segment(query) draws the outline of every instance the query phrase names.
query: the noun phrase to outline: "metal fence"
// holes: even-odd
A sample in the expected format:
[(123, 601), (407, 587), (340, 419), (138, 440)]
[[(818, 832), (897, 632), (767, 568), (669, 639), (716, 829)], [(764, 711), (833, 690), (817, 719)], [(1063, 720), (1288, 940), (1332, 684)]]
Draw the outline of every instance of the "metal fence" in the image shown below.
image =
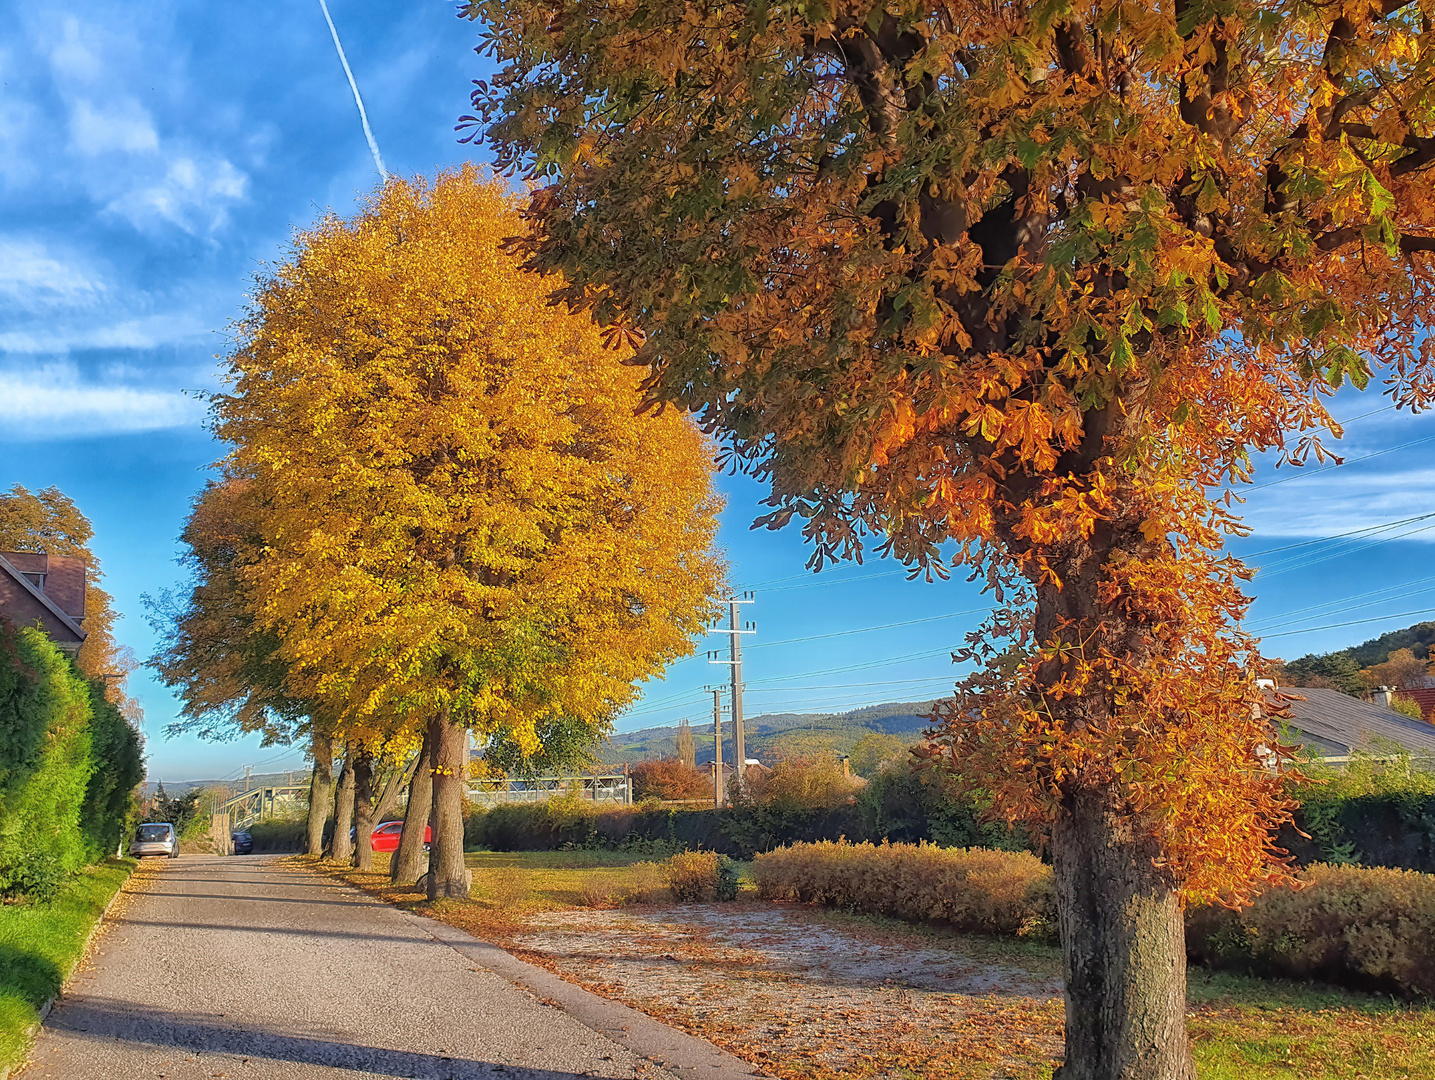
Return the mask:
[(575, 792), (579, 798), (595, 802), (627, 805), (632, 801), (630, 776), (621, 774), (558, 777), (515, 778), (471, 781), (467, 796), (472, 803), (485, 806), (519, 802), (543, 802)]

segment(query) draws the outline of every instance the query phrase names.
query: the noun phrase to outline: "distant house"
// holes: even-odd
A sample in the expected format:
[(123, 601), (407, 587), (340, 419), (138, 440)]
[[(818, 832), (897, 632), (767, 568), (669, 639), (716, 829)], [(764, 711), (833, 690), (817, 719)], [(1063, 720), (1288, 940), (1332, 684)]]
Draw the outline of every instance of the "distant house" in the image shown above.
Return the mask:
[(1396, 690), (1393, 696), (1397, 699), (1413, 701), (1420, 707), (1423, 719), (1428, 722), (1435, 722), (1435, 687), (1423, 687), (1419, 688)]
[(1305, 746), (1318, 756), (1340, 758), (1359, 750), (1379, 753), (1382, 742), (1397, 744), (1412, 754), (1435, 755), (1435, 725), (1405, 717), (1381, 703), (1363, 701), (1336, 690), (1310, 687), (1283, 687), (1280, 693), (1299, 696), (1303, 699), (1288, 702), (1292, 718), (1288, 723), (1293, 740)]
[(0, 552), (0, 615), (17, 627), (38, 625), (60, 650), (73, 657), (87, 636), (82, 626), (85, 616), (86, 564), (78, 558), (25, 552)]

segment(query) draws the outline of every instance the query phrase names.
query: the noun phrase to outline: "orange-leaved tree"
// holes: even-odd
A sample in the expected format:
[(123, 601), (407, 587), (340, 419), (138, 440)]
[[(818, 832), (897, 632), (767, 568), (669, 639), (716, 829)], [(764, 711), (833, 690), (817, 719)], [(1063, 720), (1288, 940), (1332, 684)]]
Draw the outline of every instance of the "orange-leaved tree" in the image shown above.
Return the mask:
[(181, 598), (167, 592), (146, 599), (161, 645), (149, 662), (166, 685), (179, 691), (181, 706), (178, 718), (166, 730), (171, 735), (192, 731), (204, 738), (223, 739), (240, 734), (260, 734), (263, 745), (290, 743), (307, 733), (314, 765), (311, 776), (307, 851), (318, 856), (333, 789), (332, 768), (334, 753), (332, 731), (319, 704), (295, 696), (286, 686), (287, 667), (278, 656), (278, 637), (257, 624), (244, 570), (263, 557), (264, 541), (260, 526), (263, 509), (257, 486), (244, 478), (232, 477), (218, 483), (209, 483), (196, 497), (180, 538), (185, 549), (180, 561), (189, 574), (188, 593)]
[(591, 321), (545, 304), (546, 287), (500, 247), (521, 226), (512, 196), (468, 167), (435, 180), (394, 180), (351, 220), (331, 216), (297, 237), (292, 257), (263, 279), (228, 360), (232, 389), (214, 399), (217, 435), (231, 447), (223, 467), (257, 489), (264, 556), (242, 570), (257, 627), (276, 636), (288, 693), (321, 704), (344, 739), (427, 731), (435, 814), (430, 896), (466, 893), (462, 846), (463, 730), (504, 737), (533, 752), (545, 720), (583, 721), (597, 737), (636, 693), (635, 684), (691, 650), (719, 588), (723, 567), (713, 548), (719, 504), (711, 489), (712, 450), (689, 419), (675, 410), (639, 416), (638, 374), (602, 342)]
[(91, 522), (68, 496), (54, 486), (33, 493), (18, 484), (0, 495), (0, 549), (79, 558), (86, 566), (84, 631), (86, 636), (75, 657), (76, 666), (86, 676), (103, 684), (105, 698), (116, 704), (131, 723), (139, 723), (143, 713), (138, 703), (123, 692), (124, 679), (137, 666), (131, 649), (116, 642), (112, 629), (116, 616), (110, 594), (102, 587), (104, 575), (90, 545), (94, 532)]
[(945, 709), (944, 749), (995, 796), (999, 811), (1050, 827), (1069, 1000), (1062, 1080), (1189, 1078), (1181, 904), (1191, 896), (1237, 903), (1282, 871), (1269, 831), (1287, 813), (1279, 782), (1257, 755), (1270, 735), (1254, 717), (1256, 643), (1241, 632), (1243, 566), (1223, 555), (1224, 536), (1240, 527), (1230, 505), (1207, 496), (1248, 479), (1253, 450), (1303, 461), (1330, 420), (1322, 396), (1379, 368), (1406, 404), (1430, 397), (1432, 254), (1435, 250), (1435, 118), (1429, 0), (1155, 0), (896, 0), (777, 4), (706, 0), (470, 0), (497, 74), (475, 85), (473, 117), (501, 167), (530, 177), (528, 266), (563, 275), (555, 294), (636, 346), (649, 397), (696, 411), (737, 462), (771, 484), (769, 526), (800, 518), (817, 562), (860, 553), (864, 530), (879, 534), (883, 551), (941, 574), (944, 552), (984, 573), (1003, 606), (970, 655), (994, 661)]

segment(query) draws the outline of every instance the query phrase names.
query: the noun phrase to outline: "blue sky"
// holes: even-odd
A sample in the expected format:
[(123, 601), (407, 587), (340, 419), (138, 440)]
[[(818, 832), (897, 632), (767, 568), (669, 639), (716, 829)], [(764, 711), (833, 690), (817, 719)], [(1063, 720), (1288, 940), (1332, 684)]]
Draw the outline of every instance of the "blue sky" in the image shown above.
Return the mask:
[[(217, 451), (202, 428), (203, 406), (193, 393), (214, 388), (215, 360), (255, 270), (280, 255), (291, 231), (331, 208), (348, 213), (376, 175), (317, 0), (280, 4), (71, 3), (6, 1), (0, 14), (0, 485), (60, 486), (96, 524), (95, 546), (123, 619), (117, 633), (143, 657), (154, 647), (140, 598), (176, 583), (175, 542), (191, 497)], [(939, 694), (953, 678), (947, 655), (987, 608), (974, 585), (908, 582), (896, 566), (878, 561), (803, 577), (804, 550), (797, 533), (748, 532), (761, 492), (744, 478), (722, 478), (729, 501), (722, 534), (740, 586), (757, 588), (758, 602), (744, 611), (759, 630), (747, 638), (748, 711), (826, 711)], [(454, 5), (436, 0), (332, 0), (331, 5), (386, 162), (397, 173), (426, 172), (483, 156), (457, 141), (452, 125), (466, 109), (469, 80), (488, 74), (472, 52), (476, 28), (456, 19)], [(1428, 569), (1434, 518), (1342, 543), (1313, 545), (1263, 554), (1251, 626), (1271, 628), (1268, 652), (1287, 657), (1355, 642), (1426, 616), (1397, 613), (1435, 609), (1435, 570)], [(1427, 442), (1405, 450), (1250, 492), (1248, 519), (1256, 533), (1236, 550), (1259, 552), (1431, 512), (1435, 480)], [(242, 740), (220, 744), (162, 737), (176, 707), (168, 692), (138, 672), (130, 683), (145, 707), (151, 778), (188, 779), (296, 766), (300, 755)], [(619, 724), (626, 729), (710, 715), (704, 688), (726, 672), (708, 663), (699, 655), (675, 666)], [(1433, 420), (1383, 411), (1350, 424), (1342, 452), (1354, 458), (1435, 434)], [(1387, 404), (1373, 394), (1341, 396), (1335, 415), (1355, 417)], [(1285, 479), (1265, 469), (1258, 482)], [(1389, 539), (1430, 524), (1430, 531)]]

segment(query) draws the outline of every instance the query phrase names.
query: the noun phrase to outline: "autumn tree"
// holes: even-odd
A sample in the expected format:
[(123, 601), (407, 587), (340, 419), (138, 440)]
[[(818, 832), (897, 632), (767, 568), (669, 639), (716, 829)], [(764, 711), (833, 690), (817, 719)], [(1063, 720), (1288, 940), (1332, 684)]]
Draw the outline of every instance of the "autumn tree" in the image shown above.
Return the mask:
[(672, 801), (711, 798), (712, 780), (694, 766), (679, 758), (648, 759), (632, 766), (630, 773), (634, 798)]
[(696, 767), (696, 748), (689, 721), (684, 718), (679, 721), (675, 750), (677, 759), (692, 769)]
[(799, 518), (816, 564), (861, 553), (864, 533), (915, 569), (944, 574), (943, 551), (984, 575), (1002, 606), (968, 656), (988, 665), (944, 709), (943, 749), (994, 795), (996, 811), (1047, 827), (1053, 851), (1068, 1000), (1063, 1080), (1189, 1078), (1181, 904), (1190, 897), (1238, 902), (1282, 872), (1270, 831), (1286, 814), (1280, 778), (1263, 770), (1253, 750), (1271, 735), (1253, 718), (1258, 643), (1241, 631), (1246, 571), (1222, 547), (1239, 524), (1229, 500), (1207, 497), (1248, 480), (1255, 450), (1301, 463), (1327, 427), (1326, 394), (1379, 371), (1400, 403), (1424, 403), (1431, 394), (1431, 252), (1435, 250), (1435, 116), (1428, 0), (1153, 2), (1042, 0), (781, 4), (663, 0), (470, 0), (498, 74), (474, 88), (472, 117), (498, 164), (531, 180), (527, 266), (560, 275), (553, 294), (636, 346), (649, 399), (690, 409), (724, 439), (727, 457), (770, 485), (769, 527)]
[(105, 697), (117, 705), (131, 722), (138, 722), (142, 713), (138, 703), (123, 693), (124, 678), (137, 666), (132, 650), (114, 640), (113, 625), (116, 617), (111, 596), (103, 587), (103, 570), (90, 545), (94, 532), (91, 523), (75, 503), (55, 486), (33, 493), (17, 483), (0, 496), (0, 550), (41, 553), (78, 558), (86, 564), (85, 612), (83, 627), (87, 635), (74, 660), (81, 673), (103, 685)]
[(512, 197), (468, 168), (435, 180), (392, 181), (350, 220), (331, 215), (296, 237), (291, 257), (262, 278), (226, 363), (232, 389), (214, 398), (215, 432), (227, 445), (225, 476), (248, 480), (262, 495), (263, 557), (242, 571), (257, 628), (275, 635), (287, 693), (322, 704), (352, 747), (384, 733), (428, 733), (435, 814), (430, 896), (466, 894), (461, 815), (464, 727), (485, 740), (499, 731), (531, 752), (548, 717), (582, 721), (596, 738), (634, 697), (636, 684), (692, 650), (691, 638), (708, 618), (722, 569), (712, 549), (718, 504), (710, 489), (711, 448), (680, 412), (637, 415), (639, 375), (603, 342), (590, 320), (546, 305), (546, 287), (500, 247), (521, 226)]
[(187, 592), (181, 596), (167, 591), (145, 598), (161, 645), (149, 662), (165, 685), (179, 692), (180, 713), (167, 729), (169, 736), (188, 732), (216, 741), (257, 733), (264, 747), (307, 738), (312, 765), (306, 847), (311, 856), (322, 853), (324, 828), (334, 793), (332, 770), (335, 750), (331, 723), (316, 703), (296, 697), (285, 685), (287, 667), (277, 655), (278, 638), (255, 622), (253, 597), (248, 594), (245, 570), (263, 556), (263, 539), (259, 524), (262, 508), (259, 489), (245, 477), (231, 477), (220, 483), (208, 483), (196, 497), (180, 538), (183, 549), (179, 562), (188, 574)]
[(1392, 651), (1384, 662), (1370, 666), (1361, 671), (1361, 679), (1370, 690), (1385, 686), (1395, 689), (1411, 689), (1427, 686), (1430, 679), (1430, 662), (1415, 657), (1412, 650), (1405, 648)]

